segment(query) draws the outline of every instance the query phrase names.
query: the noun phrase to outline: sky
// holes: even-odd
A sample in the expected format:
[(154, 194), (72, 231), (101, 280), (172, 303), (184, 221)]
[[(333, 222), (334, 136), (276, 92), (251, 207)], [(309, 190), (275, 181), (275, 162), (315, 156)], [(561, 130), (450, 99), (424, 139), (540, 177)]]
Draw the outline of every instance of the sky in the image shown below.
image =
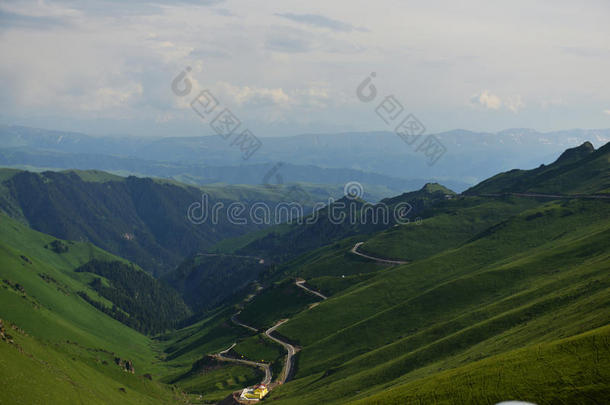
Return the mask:
[[(191, 109), (191, 102), (206, 89), (218, 103), (218, 109), (227, 108), (258, 137), (354, 131), (394, 130), (377, 115), (379, 105), (391, 95), (405, 113), (414, 114), (430, 134), (458, 128), (493, 132), (516, 127), (546, 131), (576, 128), (610, 128), (610, 0), (481, 1), (311, 0), (307, 2), (287, 0), (245, 1), (232, 0), (148, 1), (131, 0), (45, 1), (0, 0), (0, 123), (101, 134), (172, 136), (212, 135), (211, 126)], [(375, 100), (363, 102), (356, 91), (367, 77), (376, 91)], [(190, 85), (189, 93), (181, 96), (171, 89), (173, 80), (183, 72)]]

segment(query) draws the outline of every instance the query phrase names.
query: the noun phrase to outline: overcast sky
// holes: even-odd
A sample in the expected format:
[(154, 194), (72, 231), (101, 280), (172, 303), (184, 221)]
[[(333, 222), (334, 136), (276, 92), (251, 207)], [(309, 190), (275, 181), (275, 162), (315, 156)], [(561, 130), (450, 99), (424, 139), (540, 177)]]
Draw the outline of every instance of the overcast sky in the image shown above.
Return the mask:
[[(0, 123), (26, 125), (99, 134), (205, 135), (212, 131), (190, 108), (190, 100), (205, 88), (257, 135), (268, 136), (348, 131), (391, 130), (374, 112), (385, 96), (392, 95), (424, 124), (430, 133), (458, 128), (493, 131), (514, 127), (529, 127), (540, 130), (610, 127), (610, 0), (488, 1), (311, 0), (306, 2), (286, 0), (244, 1), (231, 0), (169, 1), (0, 1)], [(356, 87), (373, 72), (378, 97), (366, 104), (356, 97)], [(171, 89), (172, 80), (188, 66), (192, 92), (178, 97)]]

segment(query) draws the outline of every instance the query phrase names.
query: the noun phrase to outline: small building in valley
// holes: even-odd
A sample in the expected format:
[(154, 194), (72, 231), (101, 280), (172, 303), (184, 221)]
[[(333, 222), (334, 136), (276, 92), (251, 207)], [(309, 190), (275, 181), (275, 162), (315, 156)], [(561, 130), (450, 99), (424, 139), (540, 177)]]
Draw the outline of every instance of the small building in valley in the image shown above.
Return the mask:
[(261, 384), (254, 388), (245, 388), (241, 394), (240, 399), (244, 400), (253, 401), (257, 401), (262, 399), (269, 393), (267, 385)]

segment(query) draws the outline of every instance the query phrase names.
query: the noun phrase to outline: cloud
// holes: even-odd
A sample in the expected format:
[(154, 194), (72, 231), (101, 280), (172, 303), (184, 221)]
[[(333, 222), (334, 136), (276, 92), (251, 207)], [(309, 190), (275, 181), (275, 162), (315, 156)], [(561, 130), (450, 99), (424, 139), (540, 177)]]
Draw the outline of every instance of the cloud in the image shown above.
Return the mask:
[(540, 101), (540, 106), (544, 109), (550, 108), (551, 107), (565, 105), (565, 102), (563, 98), (559, 97), (554, 98)]
[(43, 2), (35, 4), (28, 2), (19, 2), (14, 2), (0, 3), (0, 27), (6, 29), (11, 27), (26, 28), (36, 30), (43, 30), (72, 27), (72, 19), (81, 16), (81, 13), (73, 9)]
[(10, 27), (16, 27), (42, 30), (43, 29), (50, 29), (54, 28), (65, 27), (68, 23), (65, 19), (57, 17), (45, 17), (29, 16), (0, 10), (0, 27), (6, 29)]
[(561, 46), (560, 48), (563, 53), (574, 56), (581, 57), (607, 57), (610, 53), (609, 49), (587, 47), (581, 46)]
[(228, 9), (224, 8), (216, 8), (218, 9), (213, 9), (213, 12), (218, 15), (228, 17), (233, 17), (237, 15)]
[(502, 102), (500, 98), (492, 93), (488, 90), (484, 90), (479, 93), (475, 95), (471, 98), (471, 102), (476, 105), (478, 105), (488, 109), (498, 110), (502, 106)]
[(256, 106), (287, 106), (293, 103), (293, 99), (281, 88), (269, 88), (250, 86), (237, 86), (227, 83), (220, 83), (221, 91), (231, 99), (231, 102), (239, 105)]
[(281, 87), (272, 88), (253, 86), (238, 86), (225, 82), (220, 82), (218, 85), (219, 95), (222, 99), (226, 99), (230, 104), (249, 107), (267, 107), (286, 110), (294, 108), (325, 108), (331, 99), (330, 91), (327, 84), (323, 83), (315, 83), (307, 87), (287, 90)]
[(520, 95), (515, 95), (509, 96), (503, 99), (488, 90), (482, 90), (482, 91), (472, 96), (470, 100), (473, 105), (482, 107), (489, 110), (495, 110), (506, 109), (516, 114), (525, 107), (525, 103)]
[(525, 103), (523, 102), (521, 96), (519, 95), (515, 95), (517, 96), (512, 96), (508, 97), (504, 103), (506, 107), (507, 108), (514, 113), (518, 113), (519, 111), (525, 107)]
[(360, 27), (355, 27), (351, 24), (316, 14), (305, 14), (283, 13), (276, 13), (275, 16), (281, 17), (299, 23), (311, 26), (328, 29), (340, 32), (363, 31), (368, 31), (364, 28)]
[(311, 51), (313, 48), (311, 41), (307, 38), (295, 36), (286, 36), (279, 34), (270, 34), (265, 41), (265, 48), (272, 51), (287, 53), (302, 53)]
[(359, 44), (340, 38), (334, 38), (329, 32), (316, 32), (285, 26), (273, 26), (266, 32), (264, 45), (265, 49), (276, 52), (297, 54), (295, 53), (322, 52), (337, 54), (354, 54), (363, 52), (365, 48)]

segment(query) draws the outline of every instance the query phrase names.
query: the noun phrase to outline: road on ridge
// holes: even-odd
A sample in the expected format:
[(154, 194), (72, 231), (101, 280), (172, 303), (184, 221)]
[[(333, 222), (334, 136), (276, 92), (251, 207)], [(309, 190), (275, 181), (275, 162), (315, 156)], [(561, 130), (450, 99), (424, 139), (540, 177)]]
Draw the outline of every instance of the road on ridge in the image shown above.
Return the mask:
[(351, 253), (355, 254), (359, 256), (373, 260), (377, 262), (389, 264), (404, 264), (408, 263), (407, 261), (403, 261), (395, 260), (380, 258), (372, 256), (362, 253), (357, 250), (364, 242), (357, 242), (351, 250)]

